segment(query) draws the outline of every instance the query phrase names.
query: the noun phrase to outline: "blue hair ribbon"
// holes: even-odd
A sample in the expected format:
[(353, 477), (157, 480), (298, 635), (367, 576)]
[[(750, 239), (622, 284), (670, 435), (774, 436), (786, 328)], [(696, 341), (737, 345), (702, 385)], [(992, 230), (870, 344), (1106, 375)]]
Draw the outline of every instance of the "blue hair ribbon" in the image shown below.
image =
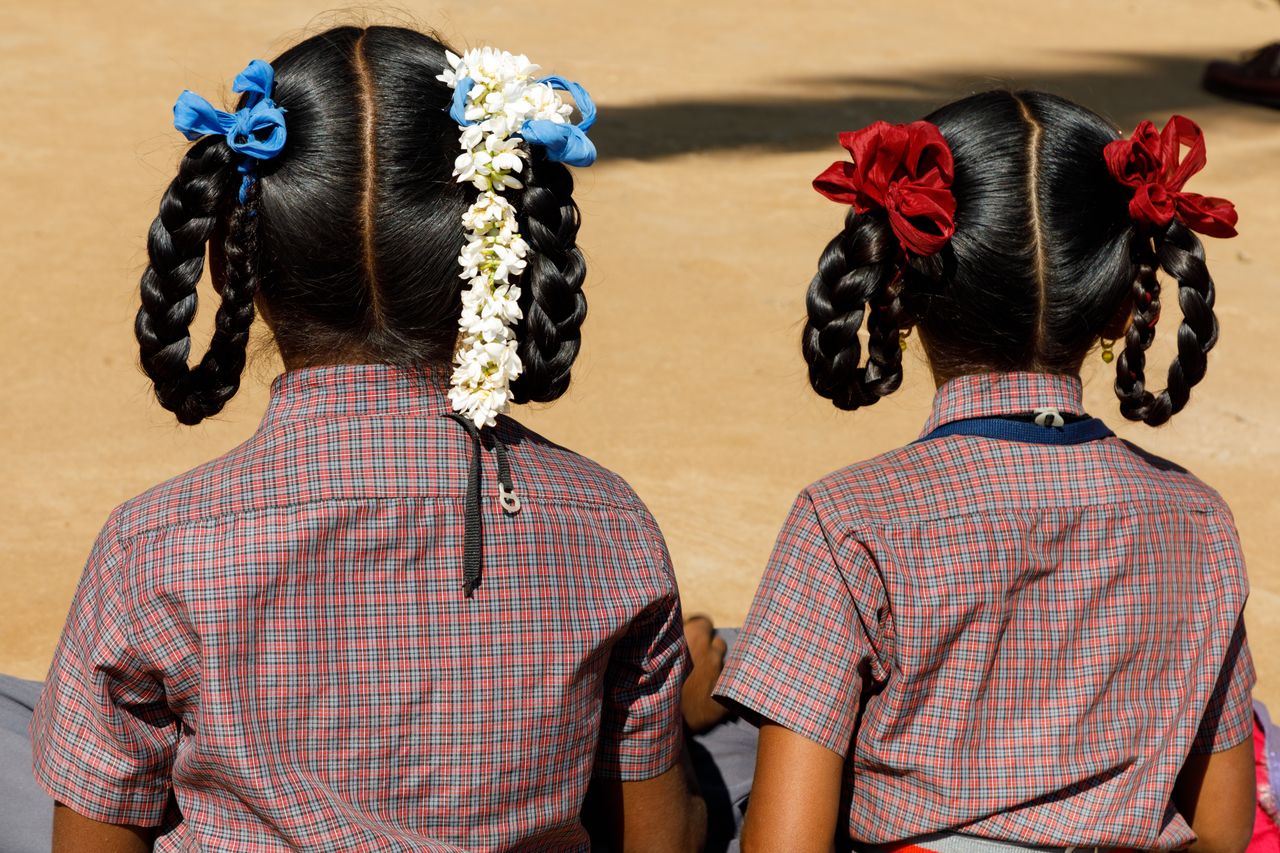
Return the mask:
[(174, 105), (174, 127), (192, 141), (207, 135), (223, 135), (230, 148), (245, 157), (238, 168), (242, 178), (238, 197), (241, 204), (245, 203), (247, 191), (254, 179), (253, 170), (255, 162), (275, 158), (283, 148), (286, 138), (284, 111), (270, 99), (275, 73), (268, 63), (255, 59), (234, 79), (233, 92), (248, 93), (245, 107), (232, 114), (216, 109), (205, 98), (185, 89)]
[(595, 124), (597, 110), (586, 89), (578, 83), (556, 76), (548, 76), (539, 81), (572, 95), (582, 118), (577, 125), (535, 119), (526, 121), (521, 129), (520, 134), (528, 143), (543, 146), (548, 159), (580, 167), (590, 166), (596, 161), (597, 149), (585, 133)]
[[(554, 75), (536, 81), (571, 94), (582, 117), (577, 125), (541, 119), (531, 119), (524, 122), (518, 134), (529, 144), (541, 146), (550, 160), (578, 167), (591, 166), (597, 158), (597, 150), (586, 134), (596, 121), (597, 108), (582, 84)], [(449, 114), (460, 127), (475, 123), (465, 119), (465, 111), (474, 80), (465, 76), (456, 82)]]
[(468, 101), (469, 93), (474, 86), (475, 82), (471, 77), (462, 77), (456, 81), (449, 111), (450, 117), (460, 126), (467, 126), (474, 123), (465, 118), (465, 112)]

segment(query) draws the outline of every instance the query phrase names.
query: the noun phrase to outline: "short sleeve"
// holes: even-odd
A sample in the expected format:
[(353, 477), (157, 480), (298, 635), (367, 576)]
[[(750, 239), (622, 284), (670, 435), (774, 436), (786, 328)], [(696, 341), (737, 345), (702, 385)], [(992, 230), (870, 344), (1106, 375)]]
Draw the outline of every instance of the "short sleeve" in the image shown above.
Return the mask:
[(90, 554), (31, 724), (34, 777), (51, 796), (83, 816), (105, 823), (150, 826), (160, 825), (170, 789), (170, 772), (178, 737), (178, 722), (168, 708), (161, 683), (136, 659), (129, 612), (124, 603), (121, 587), (121, 549), (109, 521)]
[(1206, 754), (1224, 751), (1247, 741), (1253, 734), (1253, 714), (1251, 692), (1257, 680), (1248, 644), (1243, 616), (1237, 622), (1215, 685), (1191, 748), (1191, 754)]
[(596, 778), (615, 781), (637, 781), (655, 777), (669, 770), (679, 759), (683, 741), (683, 731), (680, 702), (682, 688), (690, 666), (685, 640), (679, 595), (665, 545), (655, 528), (650, 534), (654, 541), (653, 556), (664, 590), (632, 622), (626, 634), (613, 646), (605, 675), (605, 691), (601, 722), (601, 732), (594, 772)]
[(770, 720), (844, 756), (848, 753), (864, 682), (872, 677), (872, 645), (863, 618), (876, 622), (885, 596), (869, 556), (859, 545), (842, 567), (838, 562), (809, 495), (803, 494), (796, 500), (780, 533), (749, 612), (714, 694), (752, 721)]

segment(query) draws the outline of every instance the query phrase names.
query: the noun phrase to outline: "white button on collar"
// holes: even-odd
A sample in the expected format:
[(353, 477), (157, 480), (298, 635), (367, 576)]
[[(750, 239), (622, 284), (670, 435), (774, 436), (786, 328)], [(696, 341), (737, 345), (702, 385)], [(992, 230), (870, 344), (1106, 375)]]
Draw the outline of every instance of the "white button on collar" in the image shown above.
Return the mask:
[[(1051, 407), (1039, 408), (1034, 410), (1036, 424), (1042, 427), (1061, 427), (1065, 425), (1065, 421), (1057, 408)], [(1067, 853), (1074, 853), (1075, 848), (1068, 848)]]

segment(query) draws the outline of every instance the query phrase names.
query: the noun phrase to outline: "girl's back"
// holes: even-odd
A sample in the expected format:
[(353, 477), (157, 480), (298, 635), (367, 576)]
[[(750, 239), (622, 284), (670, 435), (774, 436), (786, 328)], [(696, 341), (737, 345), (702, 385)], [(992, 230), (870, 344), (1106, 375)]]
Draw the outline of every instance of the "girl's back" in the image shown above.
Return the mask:
[[(1145, 121), (1129, 140), (1087, 109), (1043, 92), (987, 92), (944, 106), (922, 121), (840, 134), (853, 159), (832, 164), (813, 183), (821, 194), (850, 206), (843, 230), (827, 244), (809, 289), (803, 348), (813, 389), (844, 410), (867, 406), (900, 387), (906, 336), (917, 329), (938, 387), (931, 418), (916, 443), (822, 479), (801, 493), (786, 524), (717, 692), (765, 723), (745, 838), (757, 848), (826, 849), (833, 832), (865, 844), (912, 844), (943, 853), (975, 850), (975, 836), (999, 847), (1178, 848), (1216, 831), (1211, 849), (1230, 850), (1251, 807), (1241, 746), (1251, 731), (1249, 694), (1254, 678), (1241, 616), (1248, 589), (1237, 534), (1222, 498), (1186, 472), (1120, 440), (1083, 411), (1079, 370), (1100, 340), (1105, 361), (1116, 361), (1115, 391), (1124, 416), (1158, 427), (1185, 406), (1218, 337), (1214, 284), (1197, 234), (1232, 236), (1237, 215), (1229, 202), (1184, 191), (1186, 180), (1204, 165), (1204, 137), (1191, 121), (1175, 116), (1161, 132)], [(1163, 310), (1183, 313), (1165, 390), (1149, 389), (1146, 360)], [(866, 319), (866, 361), (858, 334)]]
[[(1185, 823), (1166, 814), (1167, 793), (1185, 755), (1234, 745), (1251, 732), (1250, 661), (1237, 620), (1248, 590), (1231, 514), (1218, 495), (1190, 474), (1113, 437), (1075, 445), (1036, 444), (969, 436), (928, 438), (830, 475), (809, 487), (796, 503), (734, 658), (725, 698), (748, 700), (753, 711), (840, 752), (852, 741), (850, 832), (866, 842), (884, 843), (960, 825), (973, 834), (1052, 846), (1070, 826), (1105, 826), (1102, 846), (1185, 844)], [(925, 432), (966, 419), (1055, 408), (1065, 415), (1083, 413), (1078, 379), (1027, 374), (994, 374), (957, 379), (941, 388)], [(807, 652), (817, 640), (851, 652), (826, 657)], [(860, 689), (872, 690), (858, 719), (850, 711)]]
[[(245, 445), (122, 506), (110, 517), (87, 567), (34, 729), (53, 743), (38, 748), (37, 774), (80, 813), (117, 823), (174, 825), (159, 849), (307, 848), (420, 850), (427, 842), (453, 842), (479, 851), (528, 844), (563, 850), (586, 847), (579, 816), (588, 779), (647, 779), (669, 768), (679, 754), (678, 700), (684, 650), (676, 587), (659, 531), (646, 509), (619, 477), (503, 418), (490, 437), (504, 444), (522, 508), (511, 517), (487, 493), (483, 502), (483, 575), (471, 598), (462, 593), (471, 439), (447, 414), (445, 385), (419, 373), (379, 364), (293, 371), (277, 380), (264, 424)], [(102, 768), (97, 785), (76, 779), (85, 766)], [(157, 773), (171, 766), (172, 803)], [(483, 482), (497, 484), (497, 472), (486, 458)]]
[[(91, 556), (32, 727), (38, 779), (65, 806), (55, 826), (163, 826), (157, 849), (588, 849), (582, 814), (589, 782), (601, 783), (601, 813), (627, 809), (632, 821), (607, 820), (606, 830), (632, 845), (686, 843), (698, 827), (679, 766), (681, 684), (687, 667), (678, 594), (661, 535), (645, 508), (620, 478), (499, 416), (509, 402), (556, 400), (568, 386), (586, 309), (571, 165), (590, 165), (595, 153), (585, 133), (595, 110), (583, 89), (520, 58), (485, 47), (457, 57), (431, 36), (395, 27), (340, 27), (308, 38), (270, 63), (255, 61), (236, 79), (240, 110), (224, 114), (190, 92), (178, 98), (174, 122), (192, 141), (151, 228), (136, 335), (159, 401), (188, 425), (217, 413), (238, 387), (254, 311), (262, 312), (286, 365), (257, 434), (233, 452), (130, 501), (113, 513)], [(189, 367), (190, 331), (206, 253), (221, 300), (212, 341), (198, 364)], [(574, 126), (557, 90), (571, 91), (583, 120)], [(637, 793), (663, 821), (638, 820)]]

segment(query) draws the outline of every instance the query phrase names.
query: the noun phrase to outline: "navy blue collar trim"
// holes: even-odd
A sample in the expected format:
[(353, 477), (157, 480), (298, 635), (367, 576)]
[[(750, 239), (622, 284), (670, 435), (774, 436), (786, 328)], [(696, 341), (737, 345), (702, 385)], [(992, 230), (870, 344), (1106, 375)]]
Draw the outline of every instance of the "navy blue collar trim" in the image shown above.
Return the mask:
[(1044, 426), (1013, 417), (980, 417), (949, 422), (942, 425), (920, 439), (916, 443), (951, 436), (968, 436), (1043, 445), (1075, 445), (1110, 437), (1114, 435), (1100, 419), (1090, 418), (1069, 422), (1060, 427)]

